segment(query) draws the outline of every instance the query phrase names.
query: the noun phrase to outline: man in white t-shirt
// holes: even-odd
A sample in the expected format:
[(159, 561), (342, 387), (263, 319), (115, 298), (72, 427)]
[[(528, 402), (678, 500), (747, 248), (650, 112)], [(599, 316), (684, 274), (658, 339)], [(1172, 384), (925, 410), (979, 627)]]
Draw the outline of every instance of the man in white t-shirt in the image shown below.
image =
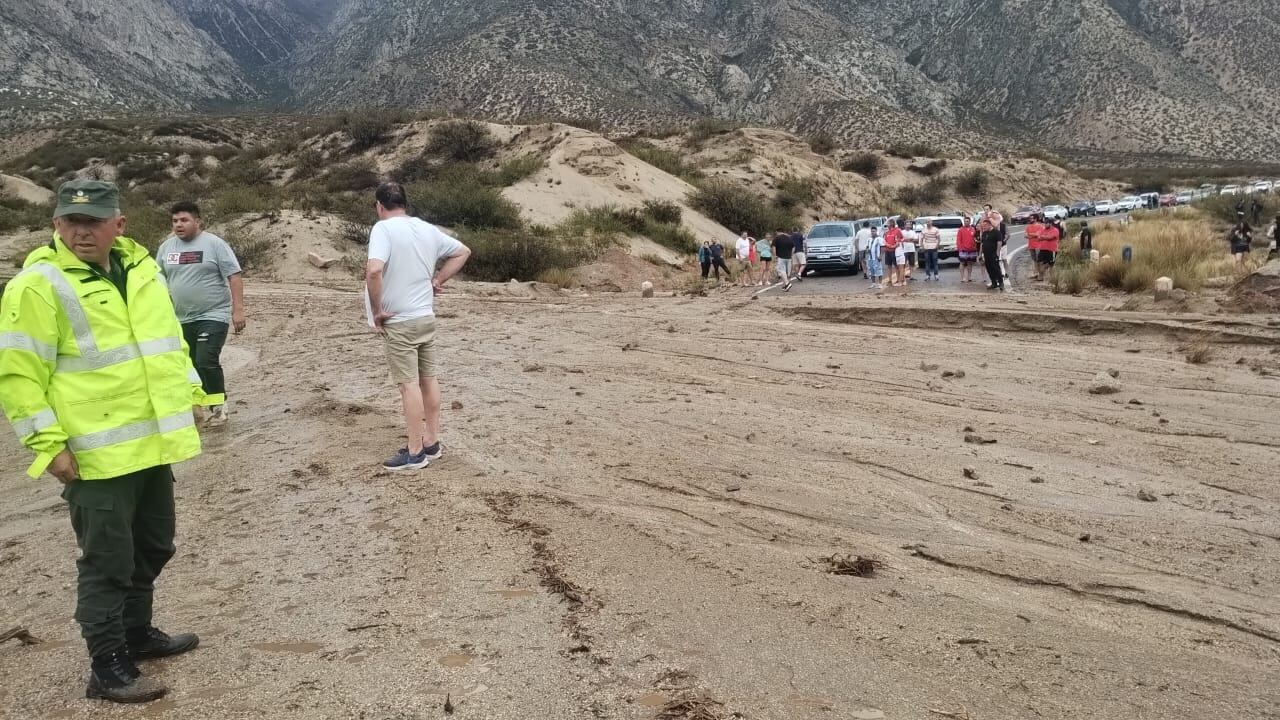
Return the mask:
[(904, 253), (905, 269), (905, 282), (914, 282), (915, 280), (912, 276), (913, 270), (917, 264), (917, 243), (919, 239), (919, 232), (914, 229), (914, 221), (908, 221), (903, 231), (902, 249)]
[(754, 267), (750, 257), (754, 247), (755, 239), (751, 237), (747, 231), (743, 231), (736, 242), (735, 251), (739, 276), (739, 286), (751, 286), (755, 285)]
[(442, 291), (444, 284), (462, 269), (470, 255), (469, 248), (432, 225), (408, 215), (405, 190), (399, 183), (384, 183), (375, 192), (379, 221), (371, 230), (366, 275), (370, 323), (382, 332), (392, 380), (399, 386), (407, 432), (407, 446), (383, 464), (384, 469), (393, 471), (422, 469), (443, 455), (440, 443), (440, 391), (434, 354), (435, 318), (433, 310), (434, 295)]

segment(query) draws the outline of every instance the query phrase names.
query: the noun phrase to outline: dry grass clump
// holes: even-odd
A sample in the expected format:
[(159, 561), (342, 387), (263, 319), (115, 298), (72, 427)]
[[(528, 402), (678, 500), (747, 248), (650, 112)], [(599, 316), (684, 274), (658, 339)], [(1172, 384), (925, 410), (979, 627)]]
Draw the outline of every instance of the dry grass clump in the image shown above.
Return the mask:
[(1209, 362), (1213, 354), (1211, 346), (1207, 343), (1202, 341), (1191, 346), (1188, 350), (1185, 356), (1186, 362), (1192, 364), (1205, 364)]
[[(1106, 224), (1099, 226), (1093, 245), (1101, 254), (1110, 258), (1095, 265), (1091, 274), (1094, 282), (1103, 287), (1141, 293), (1151, 288), (1156, 278), (1164, 276), (1173, 279), (1175, 288), (1196, 292), (1219, 263), (1226, 252), (1226, 245), (1206, 220), (1165, 216), (1124, 225)], [(1132, 247), (1132, 262), (1123, 263), (1122, 254), (1124, 246)]]

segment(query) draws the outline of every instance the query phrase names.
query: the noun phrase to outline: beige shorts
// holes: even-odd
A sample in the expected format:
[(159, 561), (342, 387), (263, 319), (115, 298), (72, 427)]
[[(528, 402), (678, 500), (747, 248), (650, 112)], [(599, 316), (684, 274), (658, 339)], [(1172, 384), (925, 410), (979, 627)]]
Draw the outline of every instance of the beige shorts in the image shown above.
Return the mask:
[(435, 317), (424, 317), (385, 325), (385, 350), (392, 380), (397, 384), (414, 383), (421, 377), (436, 377), (437, 372), (434, 351)]

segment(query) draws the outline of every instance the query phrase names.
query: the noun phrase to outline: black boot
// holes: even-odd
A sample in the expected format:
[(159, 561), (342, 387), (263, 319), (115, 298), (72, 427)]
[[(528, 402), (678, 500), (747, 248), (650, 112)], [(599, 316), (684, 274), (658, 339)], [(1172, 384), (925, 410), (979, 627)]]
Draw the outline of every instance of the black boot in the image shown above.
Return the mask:
[(128, 630), (126, 635), (130, 658), (140, 661), (162, 658), (182, 654), (198, 647), (199, 639), (195, 634), (183, 634), (171, 637), (153, 626)]
[(127, 653), (122, 649), (111, 654), (95, 657), (92, 662), (86, 693), (88, 699), (101, 699), (119, 703), (145, 703), (159, 699), (167, 693), (167, 687), (154, 679), (143, 677)]

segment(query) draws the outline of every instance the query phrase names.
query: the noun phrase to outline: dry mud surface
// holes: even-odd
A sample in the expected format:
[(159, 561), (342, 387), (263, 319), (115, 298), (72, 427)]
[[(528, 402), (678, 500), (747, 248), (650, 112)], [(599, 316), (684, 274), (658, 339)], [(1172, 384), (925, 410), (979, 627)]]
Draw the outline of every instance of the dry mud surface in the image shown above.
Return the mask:
[[(158, 624), (203, 635), (199, 651), (148, 667), (173, 688), (169, 699), (144, 708), (106, 708), (82, 699), (85, 657), (73, 620), (75, 544), (55, 482), (22, 479), (28, 458), (8, 432), (0, 446), (7, 477), (0, 487), (0, 629), (23, 624), (45, 643), (0, 645), (0, 717), (12, 718), (433, 718), (489, 719), (928, 718), (1280, 718), (1280, 422), (1274, 330), (1263, 317), (1214, 342), (1220, 319), (1179, 316), (1173, 331), (1096, 331), (1095, 325), (1024, 320), (1027, 309), (1004, 299), (854, 300), (834, 298), (511, 298), (450, 295), (441, 302), (447, 456), (420, 475), (388, 476), (376, 464), (399, 444), (398, 399), (387, 383), (379, 343), (361, 326), (355, 294), (273, 286), (251, 293), (252, 327), (225, 351), (234, 401), (231, 427), (206, 437), (206, 454), (178, 468), (179, 550), (158, 589)], [(829, 574), (822, 557), (871, 557), (885, 564), (869, 579)], [(1208, 365), (1183, 360), (1197, 332), (1214, 344)], [(1062, 312), (1112, 322), (1128, 316), (1075, 304)], [(1090, 394), (1096, 375), (1115, 369), (1119, 393)], [(962, 318), (981, 309), (983, 322), (923, 323), (927, 310)]]

